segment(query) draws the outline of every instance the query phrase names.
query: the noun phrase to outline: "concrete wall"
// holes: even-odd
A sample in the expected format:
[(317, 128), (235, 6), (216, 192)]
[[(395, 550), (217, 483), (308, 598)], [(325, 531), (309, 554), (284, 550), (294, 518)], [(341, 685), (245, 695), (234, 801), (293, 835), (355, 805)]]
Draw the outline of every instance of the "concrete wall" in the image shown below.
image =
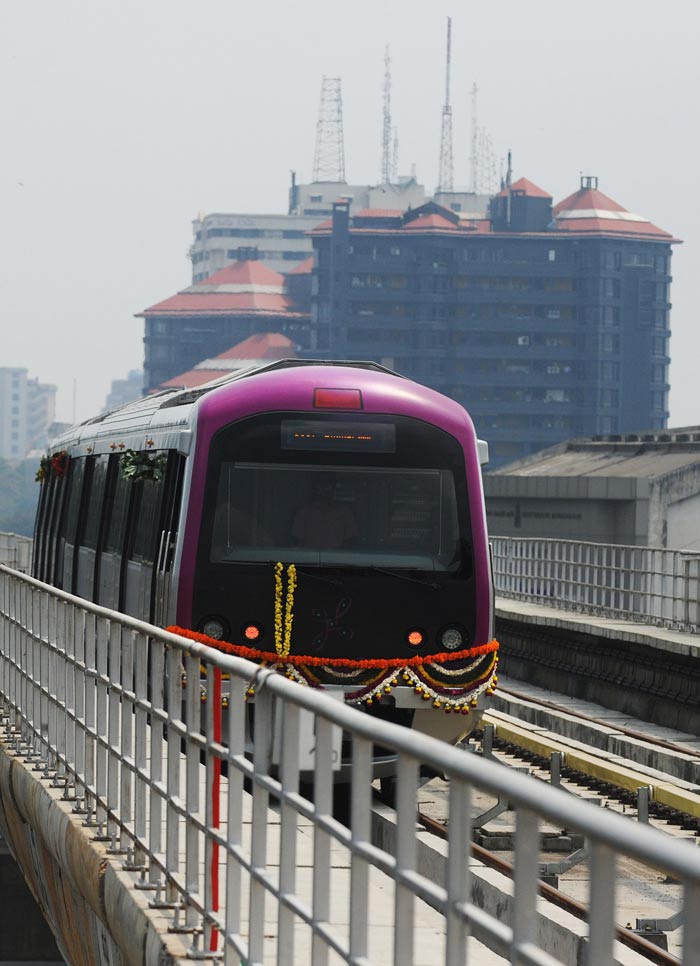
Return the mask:
[(650, 494), (649, 522), (650, 544), (676, 549), (700, 550), (700, 465), (691, 465), (663, 475), (652, 482)]
[(124, 856), (108, 853), (108, 843), (96, 839), (96, 829), (83, 825), (84, 816), (75, 812), (75, 802), (63, 797), (62, 782), (55, 786), (28, 762), (0, 742), (0, 833), (8, 844), (55, 937), (59, 949), (68, 963), (102, 966), (171, 966), (186, 957), (191, 938), (168, 932), (173, 918), (149, 907), (154, 894), (134, 889), (136, 874), (124, 870)]
[(669, 506), (667, 511), (666, 532), (666, 544), (669, 548), (700, 551), (700, 494), (696, 494)]
[(635, 504), (631, 501), (528, 499), (502, 499), (487, 497), (486, 503), (488, 527), (491, 534), (529, 538), (565, 539), (606, 543), (635, 544)]

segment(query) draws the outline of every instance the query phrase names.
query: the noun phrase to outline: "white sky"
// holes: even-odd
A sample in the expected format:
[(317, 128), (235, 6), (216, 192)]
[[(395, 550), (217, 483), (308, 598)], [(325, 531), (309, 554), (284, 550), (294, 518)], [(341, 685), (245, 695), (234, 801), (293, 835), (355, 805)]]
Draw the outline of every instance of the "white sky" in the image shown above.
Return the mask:
[(58, 385), (58, 418), (72, 419), (74, 380), (77, 385), (77, 418), (86, 418), (102, 407), (111, 381), (142, 365), (143, 322), (132, 315), (191, 283), (191, 220), (198, 211), (286, 211), (290, 168), (302, 182), (311, 178), (321, 76), (342, 76), (347, 179), (357, 184), (379, 181), (384, 47), (390, 44), (393, 70), (393, 115), (399, 138), (400, 173), (416, 162), (419, 179), (432, 191), (437, 180), (444, 73), (445, 17), (453, 16), (453, 103), (455, 183), (469, 183), (470, 86), (479, 83), (479, 121), (489, 129), (499, 157), (512, 147), (515, 177), (526, 176), (559, 200), (578, 188), (580, 173), (598, 175), (601, 191), (684, 240), (673, 256), (670, 425), (700, 424), (696, 385), (700, 341), (694, 330), (700, 224), (697, 183), (700, 6), (693, 0), (503, 0), (481, 3), (405, 0), (268, 0), (264, 3), (219, 0), (0, 0), (0, 366), (26, 366), (30, 375)]

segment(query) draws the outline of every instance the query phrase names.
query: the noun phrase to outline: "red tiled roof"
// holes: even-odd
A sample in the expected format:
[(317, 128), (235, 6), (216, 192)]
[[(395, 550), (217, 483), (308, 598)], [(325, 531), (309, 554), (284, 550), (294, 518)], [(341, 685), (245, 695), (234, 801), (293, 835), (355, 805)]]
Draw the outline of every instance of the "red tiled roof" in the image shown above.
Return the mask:
[(378, 209), (366, 208), (368, 209), (363, 209), (353, 215), (353, 219), (360, 218), (391, 218), (393, 219), (400, 218), (405, 214), (403, 209)]
[(161, 383), (160, 388), (181, 388), (190, 389), (195, 388), (220, 376), (222, 370), (203, 370), (194, 369)]
[(292, 314), (294, 304), (284, 293), (284, 276), (258, 261), (234, 262), (211, 276), (144, 310), (139, 316), (161, 315), (242, 314)]
[(281, 333), (264, 333), (254, 334), (221, 354), (216, 358), (227, 359), (272, 359), (285, 358), (295, 354), (295, 345), (293, 341)]
[(573, 193), (563, 200), (555, 205), (553, 209), (555, 215), (562, 211), (581, 210), (599, 210), (625, 212), (625, 208), (595, 188), (583, 188)]
[(413, 220), (406, 222), (404, 226), (404, 230), (448, 230), (452, 231), (459, 230), (456, 225), (443, 216), (436, 213), (432, 213), (419, 216)]
[[(511, 184), (511, 193), (517, 193), (528, 197), (551, 198), (552, 196), (529, 180), (523, 177)], [(504, 187), (496, 197), (506, 197), (508, 193), (507, 188)]]
[(664, 240), (671, 240), (673, 236), (647, 221), (627, 221), (597, 217), (568, 219), (560, 217), (556, 219), (556, 230), (579, 234), (598, 233), (625, 235), (635, 235), (654, 236)]
[(285, 295), (249, 292), (232, 293), (228, 292), (201, 293), (186, 291), (177, 294), (144, 310), (139, 316), (163, 315), (240, 314), (275, 314), (294, 315), (298, 314), (290, 310), (291, 302)]
[[(280, 333), (268, 332), (253, 335), (212, 359), (205, 359), (194, 368), (162, 383), (161, 388), (182, 388), (193, 389), (243, 366), (227, 364), (228, 360), (238, 360), (242, 363), (272, 361), (279, 359), (297, 357), (297, 347), (290, 339)], [(222, 364), (217, 366), (217, 360), (222, 360)]]
[(294, 275), (307, 274), (312, 272), (314, 263), (314, 256), (312, 255), (303, 261), (291, 272), (288, 274)]
[(284, 277), (260, 261), (254, 260), (236, 261), (203, 280), (189, 287), (186, 291), (195, 291), (213, 286), (226, 285), (276, 286), (281, 289), (284, 283)]
[(586, 187), (570, 195), (553, 208), (556, 230), (586, 234), (593, 233), (610, 233), (622, 235), (655, 236), (669, 241), (673, 236), (649, 222), (646, 218), (632, 213), (597, 189)]

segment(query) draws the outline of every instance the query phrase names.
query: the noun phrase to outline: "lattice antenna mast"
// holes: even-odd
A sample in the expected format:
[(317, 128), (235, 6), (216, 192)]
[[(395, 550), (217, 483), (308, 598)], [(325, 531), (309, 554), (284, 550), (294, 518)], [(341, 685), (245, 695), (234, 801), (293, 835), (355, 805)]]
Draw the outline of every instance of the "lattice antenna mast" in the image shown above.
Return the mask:
[(322, 78), (322, 86), (314, 156), (313, 182), (326, 182), (345, 183), (345, 169), (341, 85), (341, 78)]
[(471, 105), (472, 109), (471, 118), (471, 133), (470, 158), (471, 180), (470, 188), (473, 193), (477, 193), (478, 169), (478, 136), (477, 107), (478, 89), (475, 81), (472, 86), (471, 99)]
[(442, 117), (439, 182), (438, 191), (453, 191), (453, 149), (452, 126), (452, 110), (450, 102), (451, 45), (451, 18), (447, 17), (447, 44), (445, 101), (443, 108)]
[(390, 184), (392, 180), (392, 132), (391, 109), (391, 62), (388, 45), (385, 50), (385, 57), (384, 62), (385, 66), (383, 96), (382, 156), (381, 184)]
[(391, 183), (396, 184), (398, 183), (398, 173), (399, 141), (396, 129), (394, 127), (393, 136), (393, 147), (391, 173)]

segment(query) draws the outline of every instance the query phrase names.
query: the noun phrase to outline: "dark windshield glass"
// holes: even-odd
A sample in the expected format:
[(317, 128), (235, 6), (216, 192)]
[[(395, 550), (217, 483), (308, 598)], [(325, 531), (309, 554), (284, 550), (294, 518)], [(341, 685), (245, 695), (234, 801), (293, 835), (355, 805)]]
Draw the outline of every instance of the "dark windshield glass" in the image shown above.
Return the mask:
[(450, 469), (418, 468), (408, 466), (378, 467), (292, 463), (275, 463), (224, 461), (220, 465), (210, 558), (213, 562), (287, 560), (310, 564), (415, 568), (426, 570), (453, 570), (460, 566), (460, 540), (454, 477)]

